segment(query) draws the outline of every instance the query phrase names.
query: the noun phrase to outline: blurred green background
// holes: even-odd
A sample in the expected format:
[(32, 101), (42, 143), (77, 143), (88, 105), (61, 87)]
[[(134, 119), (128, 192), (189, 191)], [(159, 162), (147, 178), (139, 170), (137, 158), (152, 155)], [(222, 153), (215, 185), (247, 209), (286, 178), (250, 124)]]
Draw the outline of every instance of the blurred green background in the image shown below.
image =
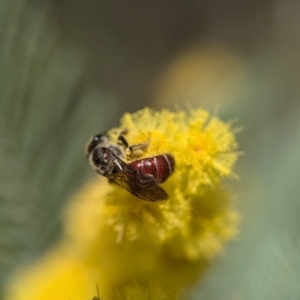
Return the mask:
[(203, 299), (300, 299), (300, 220), (300, 186), (299, 182), (300, 158), (300, 36), (299, 1), (272, 0), (264, 1), (255, 0), (121, 1), (0, 0), (0, 232), (0, 299), (5, 284), (17, 267), (30, 264), (58, 240), (62, 229), (62, 212), (68, 200), (93, 174), (83, 154), (83, 147), (91, 135), (116, 126), (121, 115), (149, 106), (159, 109), (193, 106), (206, 108), (226, 120), (233, 119), (244, 129), (238, 136), (244, 156), (239, 161), (236, 170), (242, 180), (229, 184), (235, 186), (237, 203), (243, 217), (239, 237), (232, 242), (202, 280), (195, 284), (186, 295), (190, 300)]

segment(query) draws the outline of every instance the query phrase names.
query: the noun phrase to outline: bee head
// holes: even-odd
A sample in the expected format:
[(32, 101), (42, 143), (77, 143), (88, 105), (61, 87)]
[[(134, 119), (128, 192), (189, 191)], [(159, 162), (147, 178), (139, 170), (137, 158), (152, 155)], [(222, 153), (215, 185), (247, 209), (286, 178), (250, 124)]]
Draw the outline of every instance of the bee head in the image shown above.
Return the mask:
[(103, 147), (107, 145), (109, 141), (109, 139), (107, 135), (105, 134), (98, 134), (94, 136), (93, 136), (88, 143), (85, 148), (85, 154), (88, 158), (89, 156), (93, 150), (100, 146), (101, 147)]

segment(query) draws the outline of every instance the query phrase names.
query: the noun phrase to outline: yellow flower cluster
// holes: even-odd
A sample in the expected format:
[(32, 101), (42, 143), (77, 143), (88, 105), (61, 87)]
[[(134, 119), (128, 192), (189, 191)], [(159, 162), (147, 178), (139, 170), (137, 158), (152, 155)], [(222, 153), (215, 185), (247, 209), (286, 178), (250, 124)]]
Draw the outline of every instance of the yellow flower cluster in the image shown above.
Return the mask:
[(175, 173), (161, 186), (168, 192), (170, 199), (162, 202), (147, 202), (135, 197), (127, 191), (115, 185), (109, 184), (106, 179), (99, 176), (89, 183), (76, 195), (66, 213), (66, 223), (65, 236), (60, 244), (32, 268), (20, 272), (11, 283), (7, 299), (16, 300), (26, 299), (87, 300), (96, 295), (96, 284), (99, 288), (101, 299), (132, 300), (144, 299), (157, 300), (177, 299), (183, 289), (201, 276), (215, 256), (222, 250), (225, 241), (235, 236), (237, 231), (238, 215), (232, 206), (230, 193), (223, 187), (223, 178), (233, 176), (232, 168), (237, 159), (237, 145), (232, 124), (221, 122), (218, 118), (210, 116), (208, 112), (199, 109), (188, 112), (182, 111), (173, 112), (166, 110), (158, 112), (146, 108), (133, 114), (125, 114), (120, 123), (120, 127), (112, 129), (109, 133), (114, 141), (124, 128), (128, 131), (126, 138), (131, 145), (149, 141), (149, 146), (143, 156), (146, 157), (170, 152), (174, 156), (176, 163)]

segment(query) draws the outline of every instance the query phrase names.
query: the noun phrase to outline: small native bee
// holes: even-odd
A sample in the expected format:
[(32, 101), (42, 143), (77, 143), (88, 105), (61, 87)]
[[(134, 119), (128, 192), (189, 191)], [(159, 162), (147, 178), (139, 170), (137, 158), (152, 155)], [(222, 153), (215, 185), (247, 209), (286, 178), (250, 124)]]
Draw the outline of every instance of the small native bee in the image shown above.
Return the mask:
[(117, 184), (137, 197), (147, 201), (155, 202), (169, 199), (167, 192), (158, 185), (167, 180), (170, 175), (175, 171), (175, 162), (174, 157), (170, 154), (163, 154), (151, 157), (134, 160), (129, 163), (124, 162), (125, 153), (128, 153), (126, 157), (135, 158), (145, 151), (148, 147), (148, 143), (140, 144), (129, 146), (124, 136), (125, 131), (120, 134), (118, 139), (119, 143), (112, 143), (107, 134), (99, 134), (94, 136), (86, 146), (85, 153), (88, 158), (91, 165), (98, 173), (108, 178), (110, 182)]

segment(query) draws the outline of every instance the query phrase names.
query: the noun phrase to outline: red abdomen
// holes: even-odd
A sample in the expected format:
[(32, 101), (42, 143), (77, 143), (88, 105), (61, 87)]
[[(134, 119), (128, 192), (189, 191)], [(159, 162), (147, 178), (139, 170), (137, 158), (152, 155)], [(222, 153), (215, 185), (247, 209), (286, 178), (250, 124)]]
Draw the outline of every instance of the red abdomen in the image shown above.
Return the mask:
[(158, 183), (162, 183), (163, 182), (174, 172), (175, 168), (175, 161), (173, 156), (169, 154), (161, 154), (163, 155), (159, 155), (152, 157), (141, 159), (129, 163), (129, 166), (140, 173), (145, 174), (149, 174), (155, 177)]

